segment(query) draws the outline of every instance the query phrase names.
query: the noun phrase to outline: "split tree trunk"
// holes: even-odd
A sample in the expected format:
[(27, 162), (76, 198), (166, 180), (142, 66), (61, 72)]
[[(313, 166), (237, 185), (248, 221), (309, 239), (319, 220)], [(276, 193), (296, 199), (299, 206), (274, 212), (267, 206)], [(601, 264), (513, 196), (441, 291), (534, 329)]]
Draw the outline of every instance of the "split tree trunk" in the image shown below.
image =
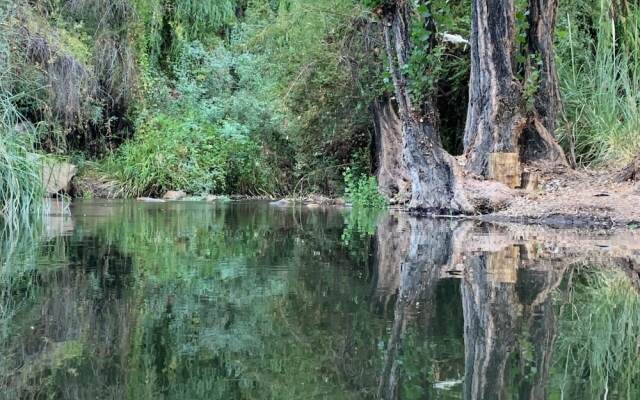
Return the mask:
[(385, 10), (383, 17), (383, 30), (385, 46), (394, 87), (403, 134), (403, 153), (411, 184), (411, 198), (409, 204), (410, 209), (425, 211), (442, 211), (464, 213), (473, 213), (473, 208), (464, 194), (461, 173), (453, 157), (443, 149), (437, 128), (437, 112), (432, 98), (427, 98), (421, 106), (423, 111), (421, 115), (408, 94), (407, 81), (401, 69), (407, 64), (410, 48), (409, 29), (411, 14), (411, 5), (409, 0), (396, 0), (393, 6)]
[[(528, 116), (523, 95), (523, 85), (515, 74), (515, 13), (513, 0), (473, 0), (471, 20), (471, 66), (469, 103), (464, 141), (467, 172), (489, 179), (489, 158), (491, 153), (517, 153), (521, 161), (546, 159), (566, 163), (562, 150), (556, 142), (549, 130), (553, 125), (558, 104), (557, 85), (553, 60), (553, 29), (557, 0), (532, 0), (530, 21), (532, 25), (528, 37), (530, 49), (549, 61), (542, 63), (539, 84), (534, 103), (539, 104), (540, 110)], [(530, 68), (539, 68), (537, 64)], [(553, 8), (549, 11), (545, 6)]]

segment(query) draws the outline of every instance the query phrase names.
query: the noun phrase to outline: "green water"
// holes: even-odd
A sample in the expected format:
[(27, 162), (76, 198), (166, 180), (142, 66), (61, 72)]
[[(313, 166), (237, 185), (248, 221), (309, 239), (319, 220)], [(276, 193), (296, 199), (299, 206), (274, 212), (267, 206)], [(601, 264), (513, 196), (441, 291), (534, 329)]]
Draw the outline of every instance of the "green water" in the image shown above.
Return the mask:
[(640, 307), (636, 272), (637, 250), (620, 255), (598, 241), (595, 256), (587, 243), (568, 248), (534, 238), (498, 246), (507, 234), (503, 229), (453, 221), (416, 220), (405, 215), (373, 214), (332, 209), (278, 208), (259, 202), (212, 204), (190, 202), (154, 204), (88, 201), (73, 204), (70, 215), (49, 217), (42, 226), (2, 235), (0, 264), (0, 399), (589, 399), (640, 399), (639, 369)]

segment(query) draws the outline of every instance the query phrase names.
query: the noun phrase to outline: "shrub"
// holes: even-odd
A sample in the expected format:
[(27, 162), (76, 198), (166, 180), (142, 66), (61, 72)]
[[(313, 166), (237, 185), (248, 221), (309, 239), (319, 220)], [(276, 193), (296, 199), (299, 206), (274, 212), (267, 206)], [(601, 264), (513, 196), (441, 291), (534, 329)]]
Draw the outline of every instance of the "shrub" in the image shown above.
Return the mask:
[(135, 139), (125, 144), (106, 162), (106, 169), (124, 184), (128, 194), (136, 196), (143, 194), (159, 194), (169, 190), (180, 189), (192, 194), (215, 193), (246, 193), (263, 188), (266, 181), (265, 168), (262, 167), (260, 149), (256, 143), (247, 138), (237, 137), (224, 137), (211, 123), (200, 121), (192, 115), (176, 117), (161, 113), (156, 116), (147, 119), (139, 124)]
[(375, 178), (354, 172), (351, 168), (347, 168), (344, 173), (345, 191), (346, 198), (354, 207), (373, 208), (386, 208), (387, 202), (378, 191), (378, 186)]

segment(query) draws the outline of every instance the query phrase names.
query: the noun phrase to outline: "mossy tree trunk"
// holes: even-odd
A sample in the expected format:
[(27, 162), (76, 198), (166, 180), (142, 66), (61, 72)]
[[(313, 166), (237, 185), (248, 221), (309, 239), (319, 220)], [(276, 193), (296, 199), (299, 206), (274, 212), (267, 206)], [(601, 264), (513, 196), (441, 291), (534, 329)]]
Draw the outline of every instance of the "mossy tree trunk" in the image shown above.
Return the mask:
[(408, 65), (411, 46), (410, 40), (411, 4), (410, 0), (396, 0), (391, 6), (384, 9), (382, 14), (384, 40), (390, 71), (392, 76), (399, 117), (402, 125), (403, 153), (411, 184), (411, 191), (409, 209), (434, 212), (444, 211), (462, 213), (472, 212), (473, 208), (466, 199), (462, 186), (462, 177), (454, 158), (443, 149), (437, 128), (438, 122), (437, 112), (433, 99), (426, 95), (421, 105), (413, 104), (408, 88), (408, 82), (402, 67)]

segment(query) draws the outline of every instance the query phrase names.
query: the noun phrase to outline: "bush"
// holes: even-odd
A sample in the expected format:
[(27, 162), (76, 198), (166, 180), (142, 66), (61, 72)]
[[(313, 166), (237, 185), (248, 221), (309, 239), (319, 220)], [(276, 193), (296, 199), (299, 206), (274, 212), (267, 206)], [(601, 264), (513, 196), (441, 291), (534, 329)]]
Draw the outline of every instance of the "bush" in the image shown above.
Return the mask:
[(226, 137), (220, 134), (212, 124), (201, 121), (192, 116), (176, 117), (161, 113), (140, 123), (134, 140), (123, 145), (106, 163), (107, 172), (123, 183), (128, 194), (136, 196), (143, 194), (160, 194), (168, 190), (180, 189), (192, 194), (215, 193), (241, 193), (246, 194), (264, 187), (267, 181), (265, 171), (261, 164), (260, 147), (248, 138), (234, 137)]
[(373, 208), (381, 209), (387, 207), (387, 202), (378, 191), (378, 186), (375, 178), (354, 172), (351, 168), (347, 168), (344, 173), (345, 191), (346, 198), (354, 207)]

